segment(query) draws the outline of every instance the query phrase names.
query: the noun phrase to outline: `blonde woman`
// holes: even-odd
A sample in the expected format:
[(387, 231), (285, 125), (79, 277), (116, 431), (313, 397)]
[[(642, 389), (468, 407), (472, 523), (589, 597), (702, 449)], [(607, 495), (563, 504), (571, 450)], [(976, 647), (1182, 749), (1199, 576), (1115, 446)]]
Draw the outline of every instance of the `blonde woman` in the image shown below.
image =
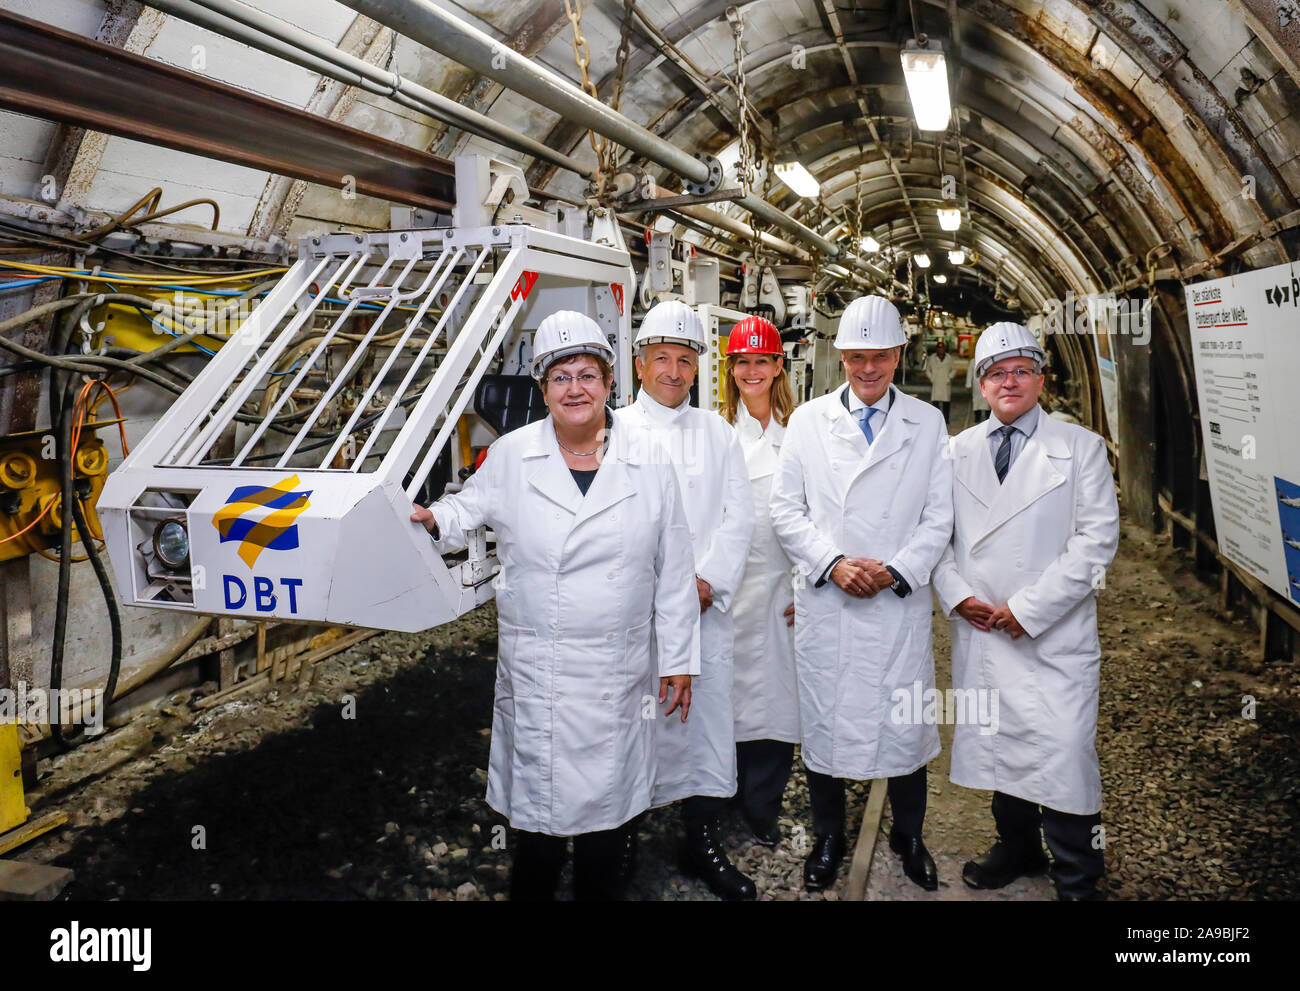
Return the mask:
[(735, 325), (728, 342), (722, 416), (736, 428), (744, 453), (757, 518), (742, 583), (734, 601), (734, 701), (738, 775), (737, 797), (747, 824), (758, 842), (771, 846), (779, 841), (778, 817), (792, 765), (795, 742), (799, 741), (799, 717), (792, 632), (793, 616), (792, 567), (770, 525), (768, 504), (786, 421), (794, 406), (779, 333), (772, 323), (760, 317), (749, 317)]

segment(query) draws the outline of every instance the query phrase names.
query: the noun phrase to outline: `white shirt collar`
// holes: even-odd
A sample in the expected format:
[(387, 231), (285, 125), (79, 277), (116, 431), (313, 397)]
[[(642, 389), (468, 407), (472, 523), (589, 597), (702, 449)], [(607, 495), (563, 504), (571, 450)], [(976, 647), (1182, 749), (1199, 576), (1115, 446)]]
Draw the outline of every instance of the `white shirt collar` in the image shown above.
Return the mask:
[(639, 392), (636, 402), (651, 419), (661, 424), (671, 424), (691, 408), (689, 396), (677, 407), (668, 407), (655, 400), (643, 386)]
[[(1041, 411), (1041, 407), (1035, 404), (1011, 424), (1022, 434), (1027, 438), (1033, 434), (1036, 429)], [(993, 433), (1004, 425), (1000, 419), (994, 414), (988, 418), (986, 436), (991, 437)]]
[[(857, 395), (850, 384), (846, 382), (845, 387), (847, 391), (850, 414), (856, 417), (856, 413), (867, 406)], [(882, 397), (875, 403), (871, 404), (872, 407), (887, 414), (892, 404), (893, 386), (892, 382)]]

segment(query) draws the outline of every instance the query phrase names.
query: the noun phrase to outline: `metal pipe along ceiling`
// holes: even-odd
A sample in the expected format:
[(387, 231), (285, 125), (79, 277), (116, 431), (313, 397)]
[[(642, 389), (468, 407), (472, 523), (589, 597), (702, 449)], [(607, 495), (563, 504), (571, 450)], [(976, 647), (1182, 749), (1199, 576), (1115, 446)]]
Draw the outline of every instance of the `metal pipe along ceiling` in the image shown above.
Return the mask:
[[(566, 80), (426, 0), (340, 0), (346, 6), (389, 27), (427, 47), (494, 80), (541, 105), (696, 183), (708, 179), (707, 165), (600, 102)], [(879, 279), (887, 275), (857, 258), (759, 197), (749, 195), (735, 202), (757, 217), (791, 233), (827, 257), (860, 267)]]

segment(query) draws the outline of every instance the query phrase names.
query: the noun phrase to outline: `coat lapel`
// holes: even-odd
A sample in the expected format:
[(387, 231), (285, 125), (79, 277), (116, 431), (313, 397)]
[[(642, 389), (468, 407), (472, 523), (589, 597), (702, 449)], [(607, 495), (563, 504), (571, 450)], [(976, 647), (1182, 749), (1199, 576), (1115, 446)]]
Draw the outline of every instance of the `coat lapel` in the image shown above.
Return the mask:
[(983, 451), (995, 489), (985, 525), (975, 543), (977, 544), (1045, 495), (1066, 482), (1065, 465), (1061, 463), (1071, 458), (1069, 447), (1056, 431), (1056, 423), (1043, 411), (1039, 417), (1038, 426), (1011, 467), (1003, 483), (998, 485), (992, 466), (992, 458), (986, 441)]
[(552, 422), (548, 417), (536, 443), (522, 454), (529, 485), (550, 500), (573, 515), (577, 513), (582, 496), (564, 460), (556, 439)]
[(619, 451), (611, 443), (611, 448), (605, 457), (585, 497), (580, 499), (573, 525), (575, 529), (585, 521), (610, 508), (619, 502), (636, 494), (636, 489), (631, 475), (632, 469)]
[(750, 481), (772, 475), (776, 472), (779, 462), (779, 446), (785, 430), (772, 418), (766, 431), (742, 404), (738, 405), (736, 427), (743, 449)]
[(860, 475), (886, 462), (906, 446), (911, 440), (916, 427), (916, 422), (907, 406), (907, 397), (895, 389), (883, 430), (876, 435), (874, 440), (869, 446), (853, 417), (841, 408), (846, 418), (861, 440), (864, 451), (864, 460), (859, 466), (850, 483), (855, 482)]

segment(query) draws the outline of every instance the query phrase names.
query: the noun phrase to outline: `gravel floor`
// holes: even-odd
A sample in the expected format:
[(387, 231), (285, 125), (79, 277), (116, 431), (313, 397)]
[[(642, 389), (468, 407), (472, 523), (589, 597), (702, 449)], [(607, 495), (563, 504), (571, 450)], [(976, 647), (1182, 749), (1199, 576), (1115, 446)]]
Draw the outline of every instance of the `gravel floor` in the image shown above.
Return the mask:
[[(421, 635), (383, 634), (324, 663), (312, 689), (246, 697), (205, 712), (189, 707), (202, 690), (175, 696), (127, 726), (64, 757), (42, 763), (40, 789), (29, 797), (35, 808), (68, 810), (72, 823), (30, 845), (20, 856), (75, 868), (74, 899), (262, 898), (499, 900), (505, 897), (510, 860), (510, 832), (483, 800), (495, 651), (495, 616), (490, 604), (454, 624)], [(1296, 829), (1300, 800), (1294, 741), (1300, 733), (1300, 689), (1290, 664), (1257, 661), (1255, 629), (1214, 616), (1208, 591), (1162, 542), (1128, 525), (1102, 600), (1103, 673), (1100, 727), (1110, 895), (1119, 899), (1295, 898), (1300, 892)], [(882, 836), (870, 874), (869, 898), (902, 900), (1037, 899), (1052, 897), (1045, 879), (1023, 880), (1000, 892), (971, 892), (960, 881), (961, 863), (985, 849), (993, 838), (987, 793), (956, 788), (945, 780), (950, 727), (942, 727), (946, 752), (931, 765), (927, 842), (939, 866), (941, 890), (926, 894), (906, 880)], [(749, 843), (734, 820), (729, 847), (769, 900), (843, 899), (848, 862), (831, 891), (813, 896), (801, 890), (801, 864), (808, 820), (806, 779), (797, 768), (786, 795), (785, 841), (774, 850)], [(641, 900), (711, 898), (701, 883), (675, 873), (676, 813), (661, 809), (644, 819), (641, 866), (632, 894)], [(940, 685), (947, 678), (947, 624), (935, 623)], [(851, 827), (855, 836), (868, 786), (850, 788)], [(1256, 698), (1256, 719), (1242, 718), (1243, 696)], [(343, 718), (351, 699), (356, 718)]]

